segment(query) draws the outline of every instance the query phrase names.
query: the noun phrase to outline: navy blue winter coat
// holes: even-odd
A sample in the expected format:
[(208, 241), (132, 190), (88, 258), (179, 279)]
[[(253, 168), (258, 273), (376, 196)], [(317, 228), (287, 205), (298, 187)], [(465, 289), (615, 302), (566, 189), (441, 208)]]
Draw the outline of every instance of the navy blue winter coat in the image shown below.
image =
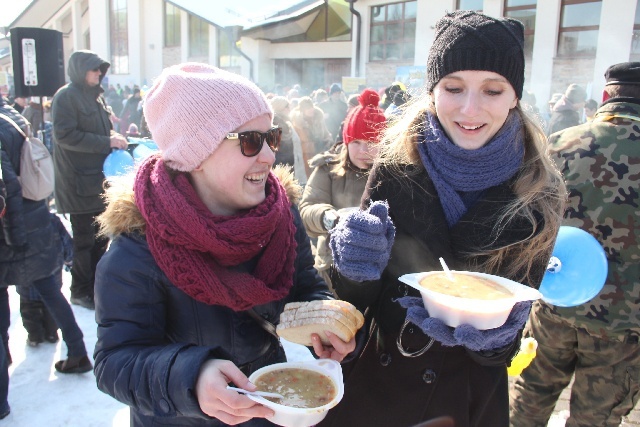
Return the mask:
[[(20, 173), (20, 154), (25, 138), (7, 121), (0, 119), (0, 133), (2, 172), (7, 191), (6, 205), (7, 209), (5, 216), (2, 220), (2, 233), (0, 233), (0, 286), (17, 285), (29, 286), (34, 280), (42, 279), (51, 275), (59, 268), (58, 257), (61, 249), (59, 237), (55, 234), (46, 200), (34, 201), (22, 198), (22, 190), (17, 177)], [(24, 130), (28, 129), (26, 122), (17, 111), (0, 100), (0, 113), (9, 117)]]
[[(195, 383), (202, 365), (207, 359), (217, 358), (230, 360), (242, 369), (246, 375), (264, 366), (284, 361), (286, 356), (278, 341), (245, 312), (236, 312), (224, 306), (208, 305), (195, 300), (173, 285), (157, 265), (149, 250), (144, 234), (139, 231), (117, 235), (98, 265), (95, 286), (96, 318), (98, 325), (98, 339), (94, 354), (97, 383), (99, 389), (131, 407), (131, 426), (214, 426), (225, 425), (201, 412), (195, 393)], [(292, 208), (296, 230), (297, 253), (293, 286), (287, 298), (253, 308), (257, 313), (276, 325), (286, 302), (333, 298), (332, 294), (314, 269), (309, 241), (297, 210)], [(114, 221), (122, 231), (138, 227), (135, 214), (122, 211)], [(245, 425), (273, 425), (262, 419), (254, 419)]]

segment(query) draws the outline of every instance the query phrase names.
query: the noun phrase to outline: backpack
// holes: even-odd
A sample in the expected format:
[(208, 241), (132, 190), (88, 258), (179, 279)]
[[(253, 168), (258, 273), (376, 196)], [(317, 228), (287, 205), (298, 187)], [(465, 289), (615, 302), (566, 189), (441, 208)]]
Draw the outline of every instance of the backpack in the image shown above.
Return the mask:
[(20, 162), (20, 173), (18, 179), (22, 187), (22, 195), (24, 198), (36, 201), (43, 200), (52, 194), (54, 189), (54, 170), (53, 161), (50, 152), (40, 140), (34, 137), (28, 137), (16, 123), (10, 117), (0, 113), (0, 117), (12, 124), (25, 138), (21, 151)]

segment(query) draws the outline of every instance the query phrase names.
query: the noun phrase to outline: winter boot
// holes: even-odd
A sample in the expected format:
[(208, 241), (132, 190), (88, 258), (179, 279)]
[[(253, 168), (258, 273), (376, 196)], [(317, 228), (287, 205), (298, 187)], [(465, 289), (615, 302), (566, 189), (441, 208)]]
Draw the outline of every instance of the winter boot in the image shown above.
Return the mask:
[(73, 373), (83, 373), (91, 371), (93, 367), (87, 355), (81, 356), (73, 356), (55, 363), (55, 368), (58, 372), (66, 374)]

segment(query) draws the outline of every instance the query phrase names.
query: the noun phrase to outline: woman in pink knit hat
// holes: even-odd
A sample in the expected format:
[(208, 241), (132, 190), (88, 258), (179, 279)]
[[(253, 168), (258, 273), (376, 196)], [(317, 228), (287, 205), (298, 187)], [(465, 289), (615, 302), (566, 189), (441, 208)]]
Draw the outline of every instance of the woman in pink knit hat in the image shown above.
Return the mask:
[(338, 145), (337, 153), (333, 150), (319, 154), (312, 158), (309, 163), (314, 169), (305, 187), (300, 206), (301, 217), (309, 236), (318, 238), (315, 259), (315, 266), (322, 278), (331, 286), (329, 270), (332, 264), (332, 255), (329, 246), (329, 232), (336, 224), (342, 212), (347, 212), (349, 208), (358, 207), (367, 181), (369, 171), (377, 154), (381, 133), (387, 125), (384, 113), (378, 106), (381, 98), (374, 89), (365, 89), (358, 97), (358, 106), (351, 110), (343, 123), (342, 134), (343, 145)]
[[(272, 331), (286, 302), (331, 299), (331, 294), (314, 269), (309, 241), (294, 203), (298, 191), (289, 172), (272, 170), (282, 131), (272, 125), (273, 114), (269, 102), (257, 86), (243, 77), (204, 64), (186, 63), (165, 69), (145, 96), (144, 114), (160, 152), (147, 158), (137, 169), (134, 185), (114, 185), (108, 192), (108, 208), (100, 218), (102, 232), (113, 238), (110, 249), (99, 264), (96, 276), (96, 319), (99, 327), (95, 355), (95, 372), (99, 389), (131, 407), (131, 426), (171, 425), (190, 426), (248, 425), (253, 426), (273, 425), (266, 420), (273, 411), (225, 387), (230, 383), (241, 388), (256, 389), (247, 377), (258, 368), (286, 360), (283, 349)], [(317, 356), (339, 360), (355, 348), (354, 340), (348, 343), (329, 333), (330, 346), (323, 346), (317, 334), (312, 337)]]

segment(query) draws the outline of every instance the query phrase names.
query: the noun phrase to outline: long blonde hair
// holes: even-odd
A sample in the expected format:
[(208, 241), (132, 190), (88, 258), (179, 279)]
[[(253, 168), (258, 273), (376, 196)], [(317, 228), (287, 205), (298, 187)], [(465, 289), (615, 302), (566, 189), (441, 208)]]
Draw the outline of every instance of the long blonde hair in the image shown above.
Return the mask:
[[(555, 164), (548, 156), (548, 143), (542, 128), (523, 111), (518, 103), (513, 113), (519, 115), (524, 127), (525, 152), (523, 162), (512, 189), (517, 197), (515, 201), (504, 208), (494, 226), (492, 234), (495, 240), (515, 217), (525, 218), (532, 224), (534, 232), (525, 239), (512, 244), (494, 249), (479, 249), (475, 252), (466, 254), (469, 259), (482, 259), (482, 263), (474, 266), (490, 273), (503, 272), (515, 280), (531, 281), (532, 266), (548, 260), (563, 216), (566, 197), (566, 190), (562, 176)], [(408, 174), (405, 165), (415, 165), (413, 174), (426, 173), (418, 153), (417, 136), (422, 131), (426, 112), (436, 115), (432, 97), (428, 92), (413, 98), (405, 105), (403, 114), (390, 124), (383, 136), (381, 149), (377, 162), (400, 174)], [(537, 225), (542, 222), (541, 230)]]

